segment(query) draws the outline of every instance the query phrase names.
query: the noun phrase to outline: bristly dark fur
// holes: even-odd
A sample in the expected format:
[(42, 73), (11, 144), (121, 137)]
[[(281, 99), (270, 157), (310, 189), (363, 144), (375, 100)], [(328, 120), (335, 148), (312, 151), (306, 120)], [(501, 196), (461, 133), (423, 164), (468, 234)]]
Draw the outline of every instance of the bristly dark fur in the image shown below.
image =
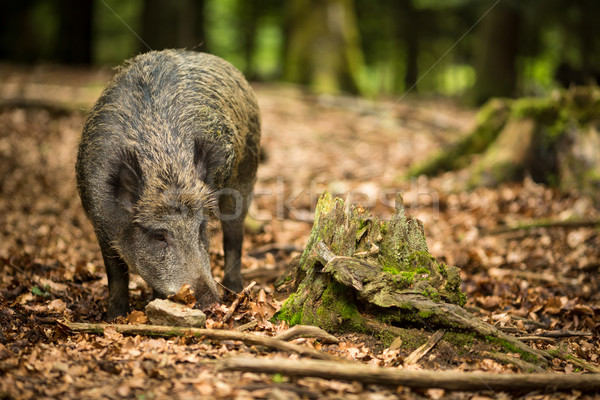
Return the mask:
[(112, 170), (109, 176), (108, 184), (115, 199), (116, 199), (128, 209), (132, 208), (139, 199), (143, 190), (142, 171), (137, 155), (134, 151), (127, 149), (119, 152), (115, 161), (111, 166)]
[[(212, 209), (221, 221), (223, 233), (224, 269), (223, 285), (231, 290), (242, 291), (241, 262), (244, 221), (251, 198), (257, 170), (260, 135), (260, 115), (256, 99), (244, 76), (227, 62), (213, 55), (179, 50), (163, 50), (143, 54), (128, 62), (110, 82), (86, 119), (79, 148), (77, 163), (77, 183), (83, 206), (95, 229), (106, 267), (109, 288), (108, 319), (127, 314), (129, 307), (129, 272), (138, 272), (159, 296), (166, 296), (179, 290), (183, 284), (191, 285), (201, 306), (210, 305), (220, 298), (210, 267), (209, 234), (204, 221)], [(167, 246), (159, 239), (164, 236), (167, 240)]]
[(218, 168), (221, 165), (225, 162), (225, 156), (222, 149), (221, 149), (215, 144), (205, 140), (197, 139), (195, 141), (194, 163), (196, 166), (197, 172), (199, 179), (206, 183), (207, 185), (212, 186), (213, 174)]

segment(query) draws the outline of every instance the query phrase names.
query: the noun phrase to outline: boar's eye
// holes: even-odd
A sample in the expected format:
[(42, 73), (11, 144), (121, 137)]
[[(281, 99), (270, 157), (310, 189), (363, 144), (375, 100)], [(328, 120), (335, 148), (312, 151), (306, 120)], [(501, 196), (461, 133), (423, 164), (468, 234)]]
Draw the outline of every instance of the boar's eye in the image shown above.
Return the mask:
[(165, 242), (166, 244), (166, 235), (162, 232), (156, 232), (153, 234), (153, 238), (157, 241), (161, 242)]

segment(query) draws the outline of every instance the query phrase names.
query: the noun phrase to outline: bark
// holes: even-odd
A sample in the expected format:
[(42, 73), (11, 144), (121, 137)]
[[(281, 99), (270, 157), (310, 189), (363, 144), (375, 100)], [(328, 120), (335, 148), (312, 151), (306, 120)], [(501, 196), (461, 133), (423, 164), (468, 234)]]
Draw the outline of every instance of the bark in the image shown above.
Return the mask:
[(301, 363), (296, 360), (280, 359), (236, 358), (229, 358), (221, 362), (221, 369), (266, 373), (277, 373), (295, 377), (302, 376), (311, 376), (327, 379), (334, 379), (356, 381), (367, 384), (376, 384), (396, 386), (400, 385), (415, 388), (440, 388), (448, 390), (469, 391), (485, 390), (515, 392), (526, 392), (543, 391), (547, 392), (575, 390), (582, 391), (595, 391), (600, 390), (600, 374), (571, 374), (547, 373), (525, 374), (501, 374), (470, 372), (438, 371), (407, 371), (394, 368), (382, 368), (342, 362), (303, 360)]

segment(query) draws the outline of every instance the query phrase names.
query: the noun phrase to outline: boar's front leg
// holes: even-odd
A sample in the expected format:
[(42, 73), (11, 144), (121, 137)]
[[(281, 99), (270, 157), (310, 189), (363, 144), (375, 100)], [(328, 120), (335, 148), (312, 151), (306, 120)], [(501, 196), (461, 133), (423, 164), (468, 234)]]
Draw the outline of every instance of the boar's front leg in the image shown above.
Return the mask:
[(104, 262), (108, 280), (108, 289), (109, 293), (108, 300), (108, 305), (107, 320), (111, 321), (120, 316), (126, 316), (129, 311), (129, 289), (128, 291), (129, 278), (128, 267), (115, 250), (111, 247), (109, 243), (98, 235), (99, 242)]
[(220, 217), (223, 233), (223, 246), (225, 258), (225, 272), (223, 281), (223, 285), (232, 291), (239, 292), (243, 289), (243, 285), (241, 271), (241, 264), (242, 246), (244, 234), (244, 222), (247, 212), (249, 203), (251, 199), (251, 195), (244, 192), (248, 192), (247, 188), (241, 188), (247, 190), (237, 191), (232, 191), (221, 196), (219, 208), (221, 213)]
[(236, 292), (240, 292), (243, 288), (241, 270), (241, 260), (243, 236), (243, 224), (245, 213), (244, 216), (231, 220), (226, 220), (222, 221), (223, 237), (223, 245), (225, 257), (225, 272), (223, 281), (223, 285), (227, 288)]

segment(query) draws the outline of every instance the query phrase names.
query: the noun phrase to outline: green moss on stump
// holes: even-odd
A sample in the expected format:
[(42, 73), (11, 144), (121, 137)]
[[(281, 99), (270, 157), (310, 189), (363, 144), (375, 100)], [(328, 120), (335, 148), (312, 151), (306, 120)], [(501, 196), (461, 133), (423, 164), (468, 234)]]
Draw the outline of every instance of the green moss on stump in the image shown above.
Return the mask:
[(576, 87), (566, 90), (557, 90), (546, 98), (492, 99), (481, 108), (477, 116), (477, 123), (473, 131), (458, 142), (443, 149), (423, 162), (409, 168), (408, 177), (431, 175), (450, 170), (466, 169), (470, 178), (463, 185), (457, 184), (456, 190), (463, 190), (482, 185), (494, 186), (502, 182), (520, 180), (526, 176), (531, 176), (535, 182), (551, 185), (563, 191), (578, 190), (597, 199), (600, 188), (600, 158), (597, 151), (600, 145), (600, 89), (596, 87)]
[[(428, 251), (421, 221), (406, 217), (400, 195), (397, 200), (396, 212), (390, 221), (381, 221), (362, 208), (345, 204), (343, 200), (324, 193), (316, 206), (315, 221), (306, 247), (300, 259), (293, 285), (295, 292), (283, 305), (275, 319), (287, 321), (291, 325), (300, 323), (315, 325), (332, 332), (368, 332), (364, 312), (395, 324), (422, 322), (432, 316), (432, 311), (418, 311), (402, 296), (418, 296), (438, 302), (445, 301), (462, 306), (466, 300), (465, 295), (460, 290), (460, 277), (458, 268), (439, 263)], [(318, 251), (317, 243), (323, 243), (331, 253), (331, 259), (325, 261)]]
[[(455, 331), (476, 332), (479, 336), (495, 338), (511, 351), (515, 350), (534, 358), (546, 359), (550, 356), (541, 350), (533, 349), (469, 314), (463, 307), (467, 298), (460, 288), (459, 269), (439, 262), (429, 254), (421, 222), (405, 216), (401, 195), (396, 198), (396, 212), (390, 221), (384, 222), (371, 215), (361, 207), (354, 207), (325, 192), (318, 201), (314, 224), (305, 250), (299, 258), (288, 289), (293, 292), (273, 319), (287, 321), (290, 325), (301, 324), (315, 325), (330, 332), (353, 332), (369, 334), (388, 342), (403, 332), (402, 326), (435, 326)], [(285, 287), (276, 283), (277, 290), (286, 291)]]

